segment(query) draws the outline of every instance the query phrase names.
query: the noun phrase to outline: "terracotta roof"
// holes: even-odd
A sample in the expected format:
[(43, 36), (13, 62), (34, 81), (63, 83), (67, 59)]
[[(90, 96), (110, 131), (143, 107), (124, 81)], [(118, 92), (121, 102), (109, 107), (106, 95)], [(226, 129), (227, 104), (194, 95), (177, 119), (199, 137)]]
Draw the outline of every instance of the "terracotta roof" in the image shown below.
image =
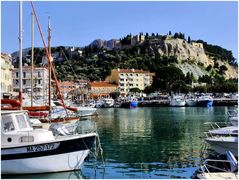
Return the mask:
[(96, 93), (98, 94), (94, 93), (90, 95), (92, 96), (90, 97), (96, 97), (105, 96), (109, 96), (111, 94), (107, 93)]
[(101, 82), (92, 82), (90, 83), (91, 87), (117, 87), (117, 85), (108, 83), (109, 82), (105, 82), (99, 81)]
[(64, 82), (59, 82), (60, 85), (74, 85), (74, 82), (70, 81), (62, 81)]
[(136, 69), (113, 69), (119, 72), (120, 73), (151, 73), (149, 71), (145, 71), (141, 69), (142, 70)]

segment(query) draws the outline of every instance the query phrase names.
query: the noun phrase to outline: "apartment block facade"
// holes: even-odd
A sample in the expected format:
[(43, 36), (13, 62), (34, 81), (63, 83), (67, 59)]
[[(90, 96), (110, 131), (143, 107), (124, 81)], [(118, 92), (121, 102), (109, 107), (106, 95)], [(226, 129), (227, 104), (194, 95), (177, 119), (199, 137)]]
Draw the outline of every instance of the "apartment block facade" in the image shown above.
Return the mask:
[[(48, 96), (49, 82), (49, 72), (48, 68), (42, 67), (34, 67), (33, 72), (33, 88), (34, 96), (43, 97), (44, 97)], [(23, 93), (30, 93), (31, 91), (31, 67), (29, 66), (23, 66), (22, 69), (22, 87)], [(19, 90), (19, 68), (14, 68), (12, 72), (13, 82), (13, 91), (18, 92)]]
[(151, 86), (153, 81), (153, 77), (155, 74), (147, 71), (135, 69), (114, 69), (111, 71), (111, 75), (106, 78), (105, 82), (116, 83), (118, 86), (119, 92), (122, 94), (128, 94), (130, 90), (130, 89), (135, 88), (139, 88), (137, 89), (144, 90), (147, 86)]
[(13, 71), (12, 59), (11, 55), (3, 53), (1, 53), (1, 80), (0, 78), (1, 86), (1, 95), (2, 97), (3, 93), (12, 93), (13, 90), (12, 85), (12, 69)]

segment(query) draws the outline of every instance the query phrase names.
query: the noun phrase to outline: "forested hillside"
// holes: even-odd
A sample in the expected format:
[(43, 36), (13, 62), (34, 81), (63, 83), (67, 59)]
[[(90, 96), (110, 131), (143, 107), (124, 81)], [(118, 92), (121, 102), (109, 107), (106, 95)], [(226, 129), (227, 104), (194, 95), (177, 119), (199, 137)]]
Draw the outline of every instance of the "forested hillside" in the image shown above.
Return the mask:
[[(228, 66), (231, 66), (234, 73), (237, 73), (237, 65), (235, 59), (232, 55), (232, 52), (218, 46), (208, 44), (201, 40), (195, 41), (181, 33), (175, 33), (173, 36), (170, 31), (169, 34), (164, 36), (156, 34), (147, 34), (140, 33), (139, 35), (133, 36), (130, 34), (118, 40), (112, 40), (108, 42), (101, 40), (94, 41), (93, 43), (88, 46), (82, 48), (78, 47), (76, 48), (60, 46), (52, 48), (52, 55), (54, 58), (54, 66), (59, 80), (89, 79), (91, 81), (104, 80), (110, 73), (113, 68), (128, 68), (141, 69), (156, 73), (154, 80), (153, 87), (147, 88), (150, 90), (160, 89), (163, 91), (167, 91), (173, 88), (180, 88), (186, 91), (190, 90), (189, 85), (193, 82), (205, 82), (209, 84), (212, 91), (220, 91), (220, 88), (228, 90), (226, 88), (220, 87), (224, 84), (229, 86), (231, 91), (237, 91), (237, 76), (229, 76), (230, 78), (224, 75), (228, 72)], [(42, 59), (45, 54), (43, 48), (36, 48), (34, 52), (35, 56), (35, 65), (42, 66)], [(31, 50), (29, 50), (23, 62), (30, 65), (29, 57), (30, 59)], [(177, 64), (184, 64), (189, 67), (187, 71)], [(196, 66), (199, 73), (192, 70)], [(179, 81), (180, 83), (171, 84), (176, 81)], [(213, 63), (209, 61), (213, 59)], [(16, 62), (14, 66), (18, 66)]]

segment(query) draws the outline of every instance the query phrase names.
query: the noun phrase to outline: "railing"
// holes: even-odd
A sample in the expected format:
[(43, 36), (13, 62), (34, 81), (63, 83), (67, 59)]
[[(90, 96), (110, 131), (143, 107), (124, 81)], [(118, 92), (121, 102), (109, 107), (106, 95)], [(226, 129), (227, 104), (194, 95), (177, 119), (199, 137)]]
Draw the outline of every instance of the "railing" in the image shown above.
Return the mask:
[[(204, 161), (202, 166), (200, 167), (199, 172), (205, 173), (209, 173), (210, 174), (212, 170), (217, 170), (223, 172), (233, 172), (230, 168), (229, 166), (231, 165), (229, 164), (227, 167), (225, 163), (236, 163), (234, 161), (224, 160), (222, 160), (208, 159)], [(220, 167), (213, 165), (207, 164), (210, 162), (216, 162), (221, 164), (221, 167)], [(211, 168), (211, 171), (208, 169)]]

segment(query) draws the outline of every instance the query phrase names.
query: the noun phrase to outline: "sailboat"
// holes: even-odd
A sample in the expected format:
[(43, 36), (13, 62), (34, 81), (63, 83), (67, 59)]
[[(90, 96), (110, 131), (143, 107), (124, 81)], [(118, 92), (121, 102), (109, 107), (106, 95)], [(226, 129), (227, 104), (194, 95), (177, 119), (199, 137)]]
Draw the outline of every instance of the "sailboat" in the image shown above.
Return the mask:
[[(76, 170), (81, 168), (85, 159), (88, 155), (96, 139), (97, 135), (95, 126), (88, 126), (92, 128), (78, 128), (81, 123), (70, 126), (71, 130), (66, 128), (70, 127), (63, 124), (59, 124), (49, 130), (41, 128), (34, 129), (29, 121), (29, 117), (26, 111), (22, 110), (21, 103), (20, 104), (20, 110), (2, 111), (1, 112), (1, 174), (22, 174), (43, 173), (65, 171)], [(21, 99), (22, 85), (22, 79), (21, 75), (22, 69), (21, 64), (22, 66), (22, 1), (20, 1), (19, 8), (20, 15), (19, 22), (19, 46), (20, 52), (19, 56), (20, 66), (20, 85), (19, 96)], [(31, 5), (39, 26), (40, 27), (32, 1)]]

